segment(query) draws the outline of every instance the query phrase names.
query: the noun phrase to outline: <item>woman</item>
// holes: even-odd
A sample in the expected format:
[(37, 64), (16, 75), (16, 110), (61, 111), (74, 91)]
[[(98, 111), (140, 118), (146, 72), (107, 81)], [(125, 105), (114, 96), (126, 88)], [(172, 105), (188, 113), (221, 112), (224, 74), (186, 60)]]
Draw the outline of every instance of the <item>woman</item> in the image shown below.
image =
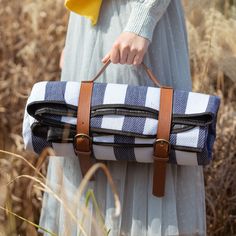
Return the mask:
[[(152, 82), (148, 79), (143, 69), (139, 64), (143, 61), (147, 64), (158, 78), (162, 84), (172, 86), (177, 89), (191, 90), (191, 83), (185, 22), (183, 11), (180, 0), (103, 0), (97, 25), (92, 26), (89, 20), (77, 14), (71, 13), (65, 49), (65, 58), (61, 80), (67, 80), (78, 81), (91, 79), (109, 57), (114, 65), (110, 65), (98, 81), (112, 83), (121, 83), (153, 86)], [(148, 164), (117, 162), (109, 162), (107, 164), (118, 189), (122, 210), (121, 216), (117, 219), (112, 219), (113, 205), (113, 197), (106, 179), (103, 173), (97, 173), (95, 182), (90, 184), (94, 191), (95, 195), (105, 219), (106, 228), (111, 230), (109, 235), (115, 236), (124, 235), (134, 236), (181, 235), (206, 235), (205, 216), (204, 185), (201, 167), (190, 167), (169, 165), (167, 169), (166, 190), (164, 198), (157, 198), (152, 195), (152, 165)], [(67, 157), (59, 159), (55, 158), (50, 159), (47, 177), (49, 181), (62, 183), (67, 195), (72, 195), (79, 186), (81, 179), (80, 169), (77, 159)], [(45, 194), (42, 211), (40, 225), (55, 232), (59, 235), (65, 235), (64, 231), (67, 223), (63, 208), (51, 197)], [(63, 166), (62, 175), (58, 181), (56, 170), (56, 162), (60, 162)], [(78, 235), (79, 229), (73, 226), (69, 235)], [(90, 235), (95, 235), (91, 230)]]

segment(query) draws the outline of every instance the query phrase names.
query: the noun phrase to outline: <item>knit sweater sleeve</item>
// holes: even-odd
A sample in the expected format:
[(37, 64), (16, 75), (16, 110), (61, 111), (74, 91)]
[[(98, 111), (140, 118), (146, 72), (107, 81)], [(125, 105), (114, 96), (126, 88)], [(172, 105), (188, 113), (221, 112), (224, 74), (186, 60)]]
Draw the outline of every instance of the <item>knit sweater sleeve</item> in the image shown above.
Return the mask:
[(151, 43), (152, 39), (153, 32), (157, 23), (165, 12), (171, 0), (136, 0), (132, 6), (132, 10), (127, 23), (124, 29), (124, 31), (132, 32), (137, 34), (143, 37), (148, 39)]

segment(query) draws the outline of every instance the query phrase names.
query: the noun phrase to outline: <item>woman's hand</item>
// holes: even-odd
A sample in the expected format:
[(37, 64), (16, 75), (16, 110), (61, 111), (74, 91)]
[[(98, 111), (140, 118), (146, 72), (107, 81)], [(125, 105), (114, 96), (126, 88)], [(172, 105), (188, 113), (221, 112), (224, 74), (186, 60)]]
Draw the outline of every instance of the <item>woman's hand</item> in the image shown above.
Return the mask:
[(114, 43), (111, 49), (102, 60), (103, 64), (104, 63), (110, 58), (111, 62), (115, 64), (119, 63), (122, 64), (127, 64), (140, 65), (143, 60), (143, 58), (148, 48), (149, 44), (149, 40), (148, 40), (143, 37), (131, 32), (124, 32), (120, 34), (120, 35)]

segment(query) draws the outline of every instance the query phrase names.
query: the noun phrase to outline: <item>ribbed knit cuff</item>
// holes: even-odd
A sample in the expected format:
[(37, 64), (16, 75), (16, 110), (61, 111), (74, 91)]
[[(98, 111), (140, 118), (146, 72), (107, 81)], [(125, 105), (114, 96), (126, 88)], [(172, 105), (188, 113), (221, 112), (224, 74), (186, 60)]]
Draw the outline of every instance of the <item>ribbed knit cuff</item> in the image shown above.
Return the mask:
[[(153, 32), (157, 23), (163, 14), (166, 9), (165, 6), (163, 9), (163, 7), (160, 3), (161, 1), (156, 0), (157, 4), (153, 6), (153, 2), (156, 2), (151, 0), (152, 4), (149, 4), (148, 1), (140, 2), (136, 2), (133, 6), (128, 22), (123, 31), (126, 31), (135, 33), (147, 39), (151, 42), (152, 40)], [(165, 5), (169, 5), (167, 4), (165, 3)]]

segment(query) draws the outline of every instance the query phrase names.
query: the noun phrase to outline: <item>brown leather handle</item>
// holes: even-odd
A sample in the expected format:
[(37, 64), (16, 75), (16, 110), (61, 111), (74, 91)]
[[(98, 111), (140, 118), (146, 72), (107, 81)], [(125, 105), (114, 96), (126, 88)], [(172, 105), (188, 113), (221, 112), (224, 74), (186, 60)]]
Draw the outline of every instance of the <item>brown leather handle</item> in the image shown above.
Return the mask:
[[(142, 62), (143, 63), (141, 63), (150, 79), (151, 79), (156, 86), (161, 87), (160, 83), (157, 78), (156, 78), (151, 70)], [(109, 58), (97, 74), (91, 81), (94, 82), (105, 70), (111, 62), (111, 61)]]

